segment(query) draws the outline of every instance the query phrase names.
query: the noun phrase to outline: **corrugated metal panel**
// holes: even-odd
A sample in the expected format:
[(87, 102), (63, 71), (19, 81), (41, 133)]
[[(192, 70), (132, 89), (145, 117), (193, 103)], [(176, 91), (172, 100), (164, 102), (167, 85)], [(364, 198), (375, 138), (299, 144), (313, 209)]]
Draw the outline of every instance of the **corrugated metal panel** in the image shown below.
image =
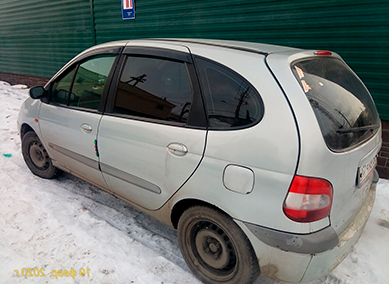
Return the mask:
[(0, 3), (0, 72), (47, 77), (51, 77), (62, 65), (82, 50), (93, 45), (92, 29), (93, 30), (91, 9), (89, 0), (59, 0), (53, 1), (31, 0), (27, 1), (3, 0)]
[(301, 0), (289, 1), (188, 1), (155, 0), (151, 1), (136, 1), (136, 19), (123, 21), (120, 12), (120, 1), (104, 0), (94, 0), (94, 8), (96, 28), (96, 39), (98, 43), (119, 39), (151, 37), (194, 37), (245, 40), (315, 49), (328, 49), (338, 52), (358, 74), (366, 84), (373, 95), (382, 118), (389, 120), (389, 0), (366, 0), (352, 1), (348, 0), (318, 1)]
[(329, 1), (309, 0), (282, 1), (268, 0), (216, 0), (212, 1), (168, 0), (136, 0), (136, 19), (123, 21), (121, 17), (121, 0), (62, 0), (56, 1), (30, 0), (27, 7), (22, 7), (19, 0), (2, 0), (0, 4), (0, 72), (5, 72), (43, 76), (50, 76), (64, 63), (81, 50), (95, 43), (121, 39), (153, 37), (196, 37), (243, 40), (276, 44), (315, 49), (328, 49), (338, 52), (360, 76), (373, 94), (382, 118), (389, 121), (389, 0), (333, 0)]

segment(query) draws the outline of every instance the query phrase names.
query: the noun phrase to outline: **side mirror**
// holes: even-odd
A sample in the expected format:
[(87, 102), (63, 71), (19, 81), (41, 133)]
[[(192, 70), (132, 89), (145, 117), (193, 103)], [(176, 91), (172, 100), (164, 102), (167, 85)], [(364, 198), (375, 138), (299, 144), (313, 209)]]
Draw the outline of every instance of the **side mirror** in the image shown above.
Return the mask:
[(37, 87), (32, 87), (29, 92), (31, 98), (34, 99), (39, 99), (45, 97), (47, 95), (47, 91), (41, 86), (35, 86)]

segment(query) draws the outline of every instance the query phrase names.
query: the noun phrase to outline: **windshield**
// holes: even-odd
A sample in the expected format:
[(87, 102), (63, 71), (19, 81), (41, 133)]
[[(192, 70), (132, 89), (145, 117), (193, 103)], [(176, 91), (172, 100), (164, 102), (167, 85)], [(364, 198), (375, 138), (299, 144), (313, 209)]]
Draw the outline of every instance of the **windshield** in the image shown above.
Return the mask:
[(343, 61), (335, 58), (322, 57), (297, 62), (292, 65), (292, 69), (308, 99), (313, 109), (317, 119), (327, 146), (332, 150), (337, 151), (341, 151), (356, 145), (368, 139), (377, 132), (380, 124), (379, 117), (373, 101), (368, 91), (359, 79), (347, 66)]

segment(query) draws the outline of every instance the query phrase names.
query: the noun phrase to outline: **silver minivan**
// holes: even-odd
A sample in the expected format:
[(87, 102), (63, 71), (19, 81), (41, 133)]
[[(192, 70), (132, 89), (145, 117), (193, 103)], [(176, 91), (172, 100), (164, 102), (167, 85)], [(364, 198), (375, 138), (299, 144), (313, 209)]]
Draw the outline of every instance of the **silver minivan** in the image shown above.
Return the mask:
[(253, 283), (259, 274), (276, 279), (296, 283), (310, 281), (328, 273), (344, 259), (360, 237), (372, 209), (378, 176), (375, 170), (377, 154), (381, 146), (381, 124), (372, 97), (361, 81), (337, 54), (322, 50), (307, 50), (245, 42), (191, 39), (145, 39), (113, 42), (95, 46), (81, 53), (64, 66), (45, 86), (30, 88), (30, 96), (21, 107), (18, 122), (24, 159), (31, 172), (43, 178), (54, 178), (64, 170), (116, 196), (177, 230), (180, 249), (189, 268), (203, 283)]

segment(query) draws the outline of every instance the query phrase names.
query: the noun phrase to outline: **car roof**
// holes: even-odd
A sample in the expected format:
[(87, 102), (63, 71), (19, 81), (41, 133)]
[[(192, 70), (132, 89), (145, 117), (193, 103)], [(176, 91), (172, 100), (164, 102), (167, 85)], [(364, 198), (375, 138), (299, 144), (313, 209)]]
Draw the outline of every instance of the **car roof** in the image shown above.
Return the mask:
[(177, 39), (171, 38), (173, 39), (155, 39), (159, 40), (181, 43), (187, 45), (190, 49), (190, 45), (193, 44), (208, 45), (234, 49), (243, 50), (251, 52), (264, 53), (268, 54), (276, 52), (288, 51), (293, 50), (297, 51), (301, 49), (296, 48), (276, 45), (266, 44), (261, 43), (240, 41), (226, 40), (204, 39), (187, 38), (185, 39)]
[(153, 38), (151, 39), (137, 39), (125, 40), (109, 42), (92, 47), (90, 50), (96, 49), (104, 47), (113, 47), (124, 46), (130, 43), (139, 43), (140, 45), (143, 43), (155, 43), (157, 48), (158, 43), (186, 46), (190, 49), (194, 45), (205, 45), (226, 48), (241, 50), (251, 52), (269, 54), (277, 52), (290, 51), (301, 51), (301, 49), (290, 47), (276, 45), (266, 44), (251, 42), (237, 41), (227, 40), (203, 39), (191, 38)]

